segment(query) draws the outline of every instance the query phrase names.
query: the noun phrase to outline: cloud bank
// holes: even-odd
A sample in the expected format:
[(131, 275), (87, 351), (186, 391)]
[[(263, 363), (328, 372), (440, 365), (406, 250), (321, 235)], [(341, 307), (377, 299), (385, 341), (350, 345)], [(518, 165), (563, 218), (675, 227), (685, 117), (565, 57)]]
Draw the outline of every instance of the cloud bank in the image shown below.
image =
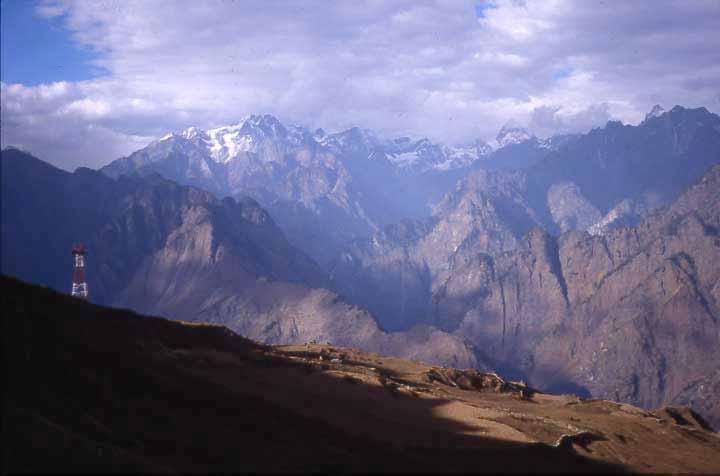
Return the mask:
[(52, 1), (41, 2), (36, 12), (45, 18), (60, 17), (76, 42), (97, 52), (97, 63), (108, 75), (87, 81), (54, 83), (32, 87), (2, 83), (2, 145), (18, 145), (66, 169), (82, 165), (97, 167), (134, 150), (166, 132), (190, 126), (211, 127), (235, 122), (249, 113), (271, 113), (286, 122), (337, 130), (356, 125), (391, 135), (425, 136), (444, 143), (462, 143), (478, 138), (489, 140), (509, 118), (527, 125), (538, 135), (585, 131), (612, 118), (637, 123), (655, 103), (720, 110), (720, 4), (715, 0), (632, 2), (521, 1), (515, 0), (485, 2), (413, 1), (312, 2), (216, 0), (200, 1)]

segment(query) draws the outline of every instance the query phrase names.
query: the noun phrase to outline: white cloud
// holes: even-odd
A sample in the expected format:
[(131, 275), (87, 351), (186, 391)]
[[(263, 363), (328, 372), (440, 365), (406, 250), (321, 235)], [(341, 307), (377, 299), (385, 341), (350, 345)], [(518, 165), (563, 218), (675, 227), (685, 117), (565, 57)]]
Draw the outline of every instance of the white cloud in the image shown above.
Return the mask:
[(107, 101), (101, 100), (97, 100), (86, 98), (70, 102), (59, 111), (61, 115), (68, 114), (76, 114), (82, 118), (90, 120), (108, 116), (111, 111), (111, 106)]
[[(234, 122), (248, 113), (273, 113), (283, 120), (331, 130), (358, 125), (388, 134), (423, 135), (439, 141), (462, 142), (478, 137), (490, 139), (509, 118), (531, 125), (539, 135), (586, 130), (611, 118), (637, 123), (654, 103), (720, 109), (720, 5), (715, 1), (598, 2), (496, 0), (478, 20), (472, 2), (395, 1), (341, 2), (242, 1), (112, 0), (89, 2), (47, 1), (38, 8), (44, 17), (62, 16), (75, 41), (99, 53), (98, 64), (110, 73), (96, 80), (36, 86), (2, 85), (2, 145), (23, 143), (31, 150), (58, 165), (103, 164), (170, 130), (193, 125), (208, 127)], [(81, 134), (84, 140), (73, 140), (72, 134)]]

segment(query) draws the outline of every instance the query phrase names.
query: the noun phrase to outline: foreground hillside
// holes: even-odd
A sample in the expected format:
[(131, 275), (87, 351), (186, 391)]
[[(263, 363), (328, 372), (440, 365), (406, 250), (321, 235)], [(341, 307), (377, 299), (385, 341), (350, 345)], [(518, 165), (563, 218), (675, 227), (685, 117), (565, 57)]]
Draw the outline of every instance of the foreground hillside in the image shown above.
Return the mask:
[(4, 472), (119, 472), (298, 471), (463, 472), (720, 472), (720, 437), (688, 408), (666, 408), (652, 413), (607, 401), (541, 394), (519, 383), (508, 382), (496, 375), (453, 370), (326, 345), (262, 346), (235, 335), (224, 327), (181, 323), (100, 307), (2, 276), (3, 341), (9, 391), (4, 401), (3, 419), (5, 423)]

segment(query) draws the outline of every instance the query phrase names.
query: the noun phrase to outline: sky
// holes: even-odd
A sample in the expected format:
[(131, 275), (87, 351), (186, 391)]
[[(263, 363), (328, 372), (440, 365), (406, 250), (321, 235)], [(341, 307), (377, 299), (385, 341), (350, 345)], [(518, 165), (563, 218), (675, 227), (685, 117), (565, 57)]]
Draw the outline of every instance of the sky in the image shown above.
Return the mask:
[(585, 1), (581, 0), (404, 1), (266, 0), (86, 0), (1, 0), (2, 35), (1, 92), (2, 146), (15, 145), (69, 171), (78, 166), (98, 167), (140, 148), (168, 132), (192, 126), (207, 128), (233, 123), (249, 114), (273, 114), (286, 124), (296, 123), (333, 132), (353, 126), (372, 129), (382, 136), (426, 137), (452, 146), (492, 138), (509, 119), (542, 137), (569, 132), (585, 132), (615, 119), (635, 125), (657, 103), (668, 109), (677, 104), (720, 112), (720, 0)]

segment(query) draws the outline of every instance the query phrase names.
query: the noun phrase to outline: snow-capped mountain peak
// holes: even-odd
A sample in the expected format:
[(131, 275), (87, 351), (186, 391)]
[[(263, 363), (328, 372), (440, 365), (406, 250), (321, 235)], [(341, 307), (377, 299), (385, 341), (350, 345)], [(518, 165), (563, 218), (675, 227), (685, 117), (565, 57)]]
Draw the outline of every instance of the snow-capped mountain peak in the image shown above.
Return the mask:
[(287, 129), (282, 125), (278, 119), (271, 115), (266, 114), (264, 115), (252, 115), (245, 121), (241, 130), (244, 134), (248, 134), (258, 138), (285, 138), (287, 135)]
[(320, 144), (338, 152), (351, 152), (355, 153), (364, 152), (371, 152), (379, 145), (380, 141), (371, 130), (361, 129), (358, 127), (353, 127), (344, 131), (327, 135), (320, 140)]
[(223, 127), (213, 129), (208, 132), (209, 139), (206, 143), (212, 158), (216, 161), (221, 162), (225, 162), (238, 156), (239, 153), (253, 151), (255, 148), (255, 142), (252, 136), (243, 133), (243, 124)]
[[(379, 138), (372, 130), (355, 127), (339, 132), (329, 134), (322, 129), (317, 129), (313, 132), (300, 125), (284, 126), (274, 115), (249, 115), (235, 124), (204, 130), (196, 126), (190, 127), (178, 133), (169, 133), (158, 140), (157, 144), (180, 140), (180, 148), (200, 149), (209, 159), (219, 163), (226, 163), (246, 153), (256, 154), (261, 152), (261, 144), (272, 144), (281, 155), (307, 147), (326, 149), (336, 154), (375, 160), (386, 160), (400, 170), (416, 173), (431, 170), (449, 170), (466, 167), (492, 153), (493, 147), (479, 140), (465, 145), (451, 147), (435, 143), (427, 138), (413, 138), (405, 136), (388, 140)], [(507, 134), (506, 141), (516, 140), (521, 134), (511, 130)]]
[(383, 149), (385, 150), (386, 158), (398, 168), (420, 172), (434, 169), (443, 171), (466, 167), (489, 154), (492, 150), (489, 145), (479, 140), (472, 144), (450, 147), (436, 144), (426, 138), (415, 140), (405, 137), (401, 137), (385, 143)]
[(257, 152), (258, 145), (266, 140), (276, 141), (281, 144), (288, 142), (299, 144), (305, 140), (307, 131), (298, 126), (292, 126), (289, 132), (274, 116), (267, 115), (251, 115), (234, 124), (204, 130), (195, 126), (191, 126), (179, 133), (170, 133), (160, 138), (158, 142), (170, 141), (176, 138), (192, 142), (196, 146), (205, 149), (210, 157), (217, 162), (226, 162), (245, 152)]
[(509, 145), (521, 143), (531, 139), (533, 135), (513, 121), (510, 121), (504, 125), (496, 136), (496, 140), (498, 148), (502, 148)]
[(196, 127), (192, 126), (184, 130), (181, 134), (182, 137), (188, 140), (199, 139), (197, 138), (203, 139), (207, 137), (204, 131)]

